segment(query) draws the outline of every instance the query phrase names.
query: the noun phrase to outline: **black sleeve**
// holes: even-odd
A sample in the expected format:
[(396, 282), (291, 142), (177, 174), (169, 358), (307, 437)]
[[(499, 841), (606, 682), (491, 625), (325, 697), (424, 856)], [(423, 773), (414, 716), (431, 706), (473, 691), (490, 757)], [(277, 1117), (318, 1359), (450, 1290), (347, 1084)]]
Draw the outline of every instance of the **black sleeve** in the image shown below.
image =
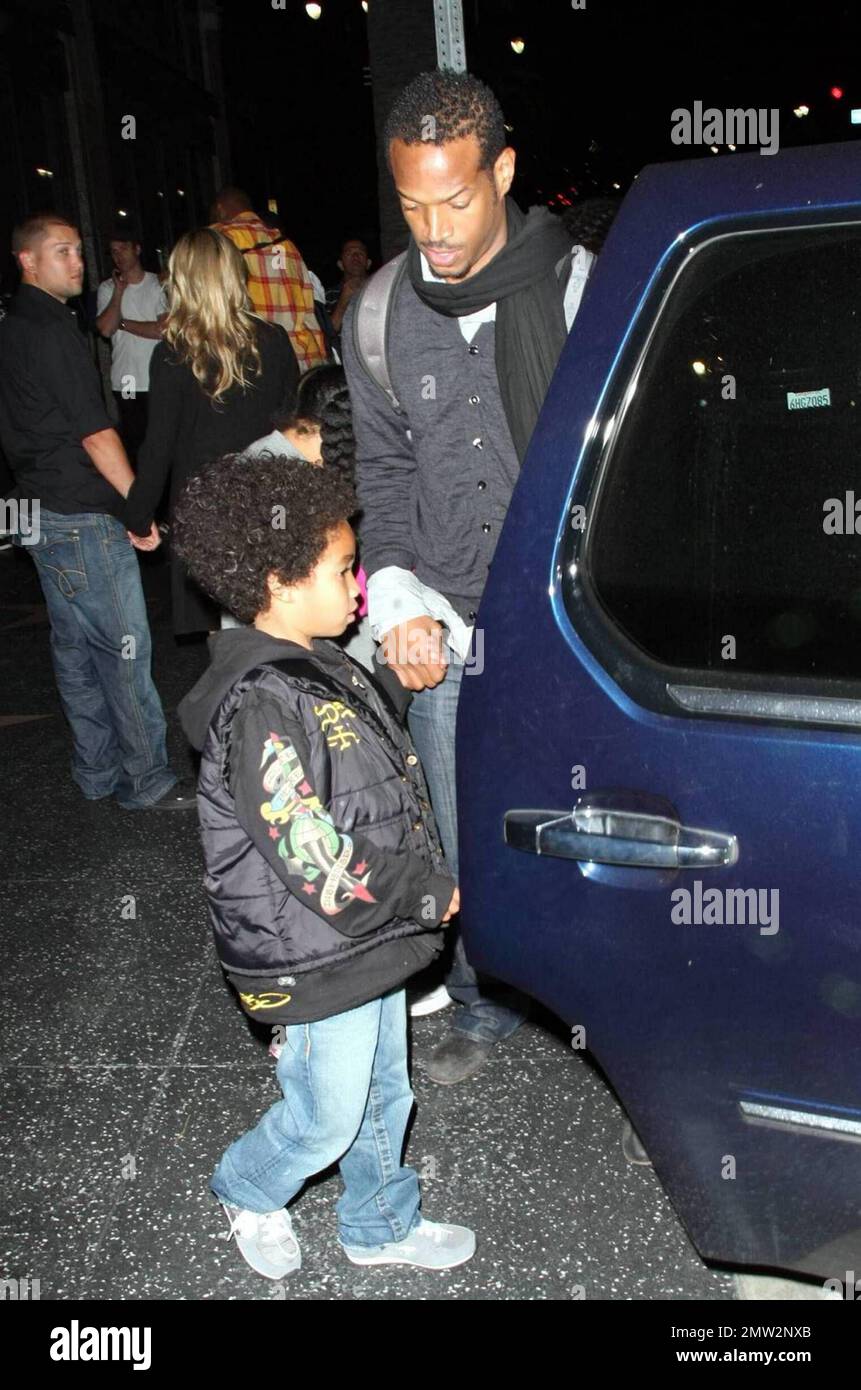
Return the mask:
[(99, 374), (92, 360), (85, 336), (73, 327), (68, 333), (64, 331), (45, 333), (40, 343), (44, 359), (37, 364), (38, 373), (46, 383), (53, 398), (59, 405), (79, 440), (115, 426), (107, 411), (102, 394)]
[(159, 344), (151, 357), (146, 436), (139, 452), (137, 475), (126, 499), (125, 520), (127, 528), (137, 535), (144, 536), (148, 534), (169, 475), (188, 390), (190, 374), (168, 356), (165, 344)]
[(435, 872), (416, 852), (382, 850), (363, 835), (340, 828), (332, 817), (322, 776), (312, 776), (311, 748), (303, 727), (285, 714), (284, 708), (269, 692), (252, 690), (247, 693), (234, 719), (230, 759), (232, 792), (238, 822), (275, 872), (296, 897), (346, 937), (360, 937), (397, 917), (414, 920), (429, 929), (437, 927), (450, 902), (455, 885), (449, 874)]
[(287, 413), (294, 408), (300, 374), (298, 361), (287, 330), (273, 325), (275, 335), (277, 368), (279, 383), (279, 400), (277, 411)]

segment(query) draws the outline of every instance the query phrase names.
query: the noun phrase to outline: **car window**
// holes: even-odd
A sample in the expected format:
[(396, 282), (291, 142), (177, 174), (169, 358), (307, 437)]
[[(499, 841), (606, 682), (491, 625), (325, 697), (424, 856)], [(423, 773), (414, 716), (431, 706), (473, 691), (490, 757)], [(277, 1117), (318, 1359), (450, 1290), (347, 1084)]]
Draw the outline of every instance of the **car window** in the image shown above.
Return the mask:
[(854, 494), (858, 499), (861, 532), (861, 226), (852, 224), (729, 235), (714, 239), (689, 257), (666, 301), (606, 462), (584, 552), (589, 584), (606, 614), (644, 653), (668, 666), (766, 675), (856, 679), (861, 677), (861, 534), (854, 535)]

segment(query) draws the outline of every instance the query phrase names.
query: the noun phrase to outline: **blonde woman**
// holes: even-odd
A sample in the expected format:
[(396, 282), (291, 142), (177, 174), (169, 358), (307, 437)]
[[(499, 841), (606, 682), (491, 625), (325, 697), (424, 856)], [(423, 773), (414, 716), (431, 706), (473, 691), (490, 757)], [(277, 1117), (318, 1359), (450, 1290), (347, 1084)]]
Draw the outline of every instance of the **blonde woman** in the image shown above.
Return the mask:
[[(126, 500), (126, 523), (133, 536), (148, 537), (158, 503), (169, 479), (169, 513), (186, 482), (213, 459), (227, 452), (238, 452), (272, 428), (272, 419), (295, 394), (299, 373), (295, 355), (285, 330), (254, 315), (246, 290), (244, 261), (230, 239), (207, 227), (181, 236), (169, 259), (170, 307), (162, 338), (151, 359), (148, 429), (139, 454), (138, 474)], [(183, 635), (211, 630), (218, 626), (218, 609), (189, 578), (181, 561), (171, 556), (171, 572), (174, 633)]]

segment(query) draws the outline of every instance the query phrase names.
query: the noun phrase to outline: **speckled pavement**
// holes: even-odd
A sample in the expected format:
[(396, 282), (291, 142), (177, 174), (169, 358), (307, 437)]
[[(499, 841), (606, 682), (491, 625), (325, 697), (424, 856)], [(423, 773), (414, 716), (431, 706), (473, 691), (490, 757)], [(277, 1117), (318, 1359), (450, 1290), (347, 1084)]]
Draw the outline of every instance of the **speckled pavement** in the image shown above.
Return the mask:
[[(227, 1221), (208, 1189), (209, 1177), (225, 1144), (254, 1122), (278, 1094), (265, 1039), (253, 1035), (221, 977), (206, 928), (196, 827), (191, 815), (129, 815), (110, 802), (86, 803), (68, 777), (68, 742), (52, 679), (46, 622), (30, 560), (17, 552), (0, 556), (0, 751), (3, 774), (0, 910), (0, 1111), (0, 1278), (39, 1278), (42, 1300), (465, 1299), (723, 1300), (734, 1296), (730, 1277), (702, 1266), (651, 1169), (627, 1165), (620, 1150), (620, 1110), (600, 1077), (550, 1019), (529, 1023), (497, 1050), (479, 1075), (458, 1087), (438, 1088), (422, 1074), (421, 1060), (448, 1028), (445, 1012), (413, 1023), (413, 1080), (418, 1109), (406, 1152), (423, 1177), (425, 1215), (474, 1227), (479, 1245), (472, 1262), (448, 1273), (353, 1267), (334, 1236), (338, 1174), (313, 1181), (292, 1207), (303, 1268), (275, 1286), (255, 1275), (224, 1236)], [(144, 561), (155, 647), (155, 675), (169, 719), (171, 754), (179, 771), (191, 766), (173, 711), (206, 662), (202, 645), (176, 645), (169, 631), (164, 570), (157, 556)]]

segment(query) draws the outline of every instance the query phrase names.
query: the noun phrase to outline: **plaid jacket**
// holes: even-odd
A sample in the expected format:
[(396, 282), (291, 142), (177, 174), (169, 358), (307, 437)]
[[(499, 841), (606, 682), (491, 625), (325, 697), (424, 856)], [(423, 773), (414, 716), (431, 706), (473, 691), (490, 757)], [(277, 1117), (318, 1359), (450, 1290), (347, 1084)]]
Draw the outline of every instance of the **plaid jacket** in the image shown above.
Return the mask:
[[(228, 237), (244, 255), (248, 274), (248, 291), (255, 313), (287, 330), (302, 372), (327, 360), (325, 342), (315, 315), (313, 289), (297, 247), (288, 239), (280, 240), (280, 232), (264, 225), (253, 212), (247, 210), (229, 221), (214, 224), (215, 229)], [(261, 243), (266, 243), (259, 250), (251, 250)]]

